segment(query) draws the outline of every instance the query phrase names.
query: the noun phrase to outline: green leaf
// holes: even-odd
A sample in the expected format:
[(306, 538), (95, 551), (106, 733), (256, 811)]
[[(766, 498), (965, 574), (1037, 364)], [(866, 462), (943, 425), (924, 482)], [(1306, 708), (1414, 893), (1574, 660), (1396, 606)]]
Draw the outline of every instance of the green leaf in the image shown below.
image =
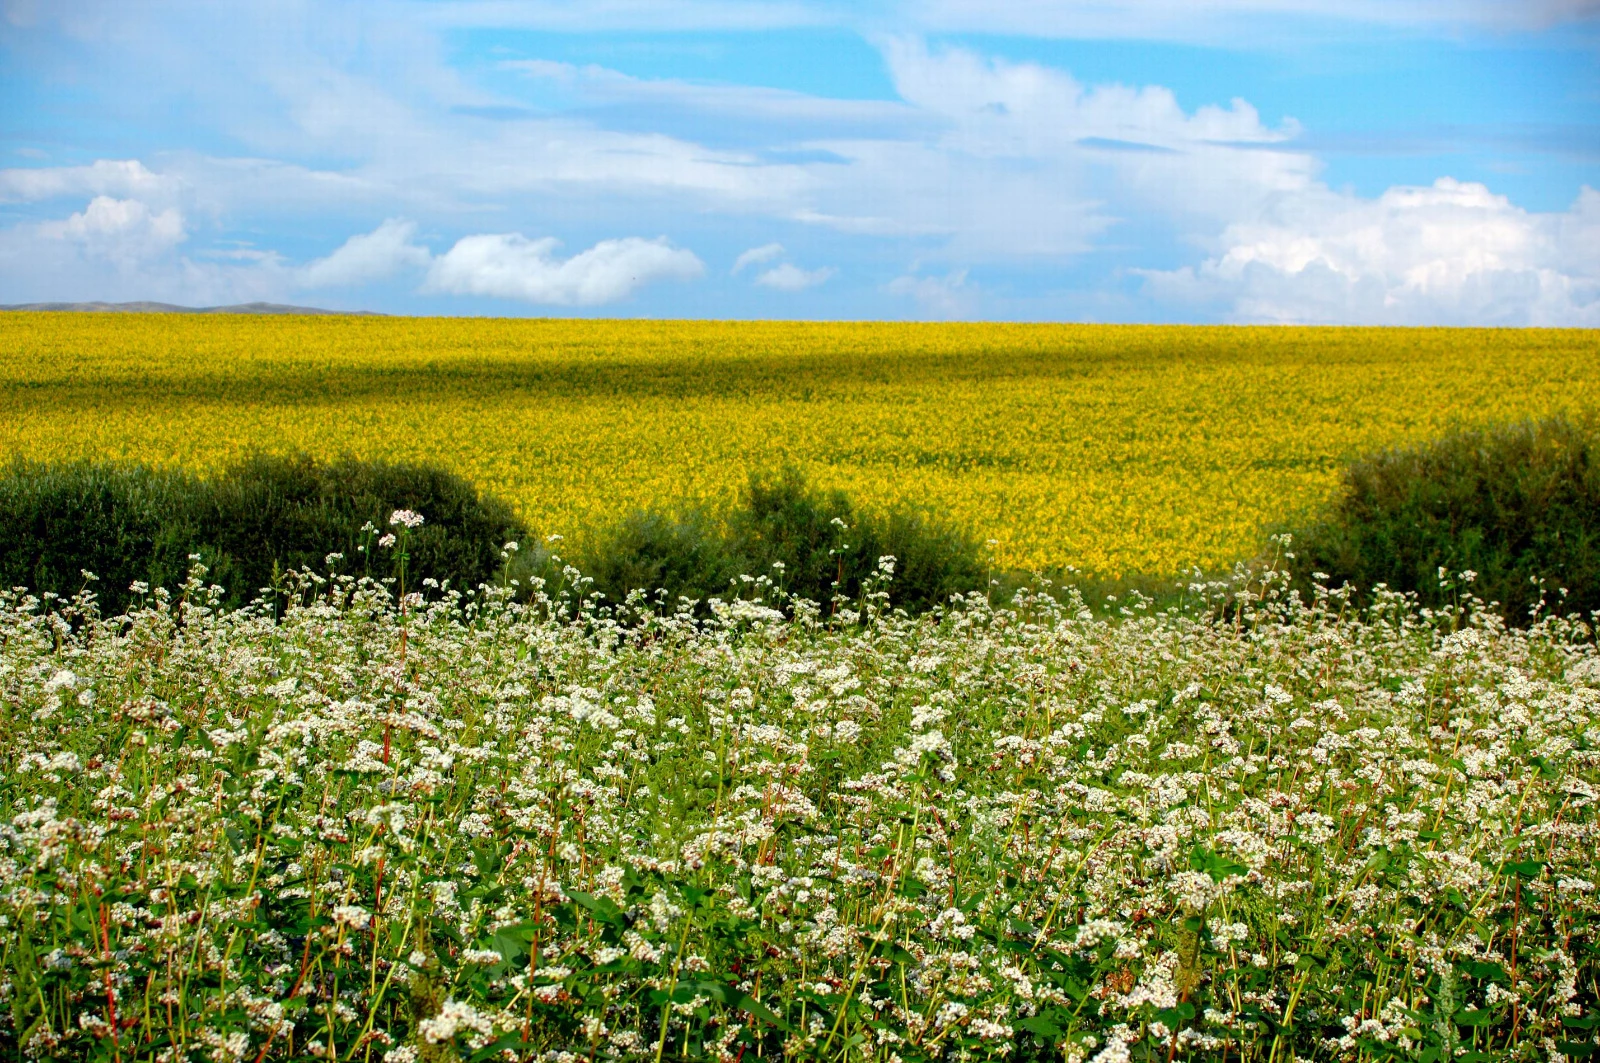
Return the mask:
[(734, 1005), (738, 1009), (747, 1012), (762, 1021), (786, 1033), (792, 1032), (792, 1028), (779, 1016), (754, 998), (748, 995), (742, 995)]
[(1495, 963), (1471, 960), (1463, 960), (1457, 965), (1463, 972), (1480, 981), (1490, 981), (1508, 985), (1510, 980), (1508, 975), (1500, 965)]
[(1048, 1039), (1054, 1039), (1060, 1037), (1064, 1031), (1049, 1019), (1042, 1016), (1035, 1016), (1015, 1021), (1014, 1026)]
[(1194, 1005), (1184, 1002), (1173, 1007), (1160, 1010), (1156, 1014), (1156, 1019), (1171, 1029), (1177, 1029), (1195, 1016), (1196, 1012)]
[(679, 890), (683, 898), (690, 907), (696, 907), (705, 899), (714, 895), (716, 891), (687, 884), (679, 884)]
[(1190, 862), (1192, 870), (1205, 872), (1216, 882), (1220, 884), (1231, 876), (1244, 876), (1249, 870), (1247, 866), (1220, 856), (1208, 848), (1198, 845), (1191, 851)]
[(593, 917), (602, 922), (619, 925), (623, 922), (621, 909), (610, 898), (596, 897), (583, 891), (569, 890), (568, 895), (573, 902), (590, 912)]
[(731, 994), (727, 986), (720, 983), (706, 981), (691, 984), (695, 994), (723, 1004), (728, 1003)]
[(1541, 861), (1524, 861), (1515, 863), (1509, 862), (1503, 865), (1502, 871), (1529, 880), (1538, 878), (1546, 865)]
[(1456, 1013), (1454, 1021), (1459, 1025), (1474, 1027), (1484, 1027), (1492, 1025), (1494, 1021), (1491, 1011), (1480, 1009), (1466, 1009)]

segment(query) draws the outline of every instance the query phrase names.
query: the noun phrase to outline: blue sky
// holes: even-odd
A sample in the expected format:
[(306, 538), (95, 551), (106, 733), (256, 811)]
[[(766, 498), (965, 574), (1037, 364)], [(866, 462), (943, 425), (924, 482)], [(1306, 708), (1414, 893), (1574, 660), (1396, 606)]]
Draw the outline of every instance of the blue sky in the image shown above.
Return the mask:
[(316, 4), (283, 0), (0, 0), (0, 302), (153, 299), (196, 305), (256, 300), (430, 314), (1600, 325), (1600, 0), (887, 0), (851, 4), (816, 0), (385, 0)]

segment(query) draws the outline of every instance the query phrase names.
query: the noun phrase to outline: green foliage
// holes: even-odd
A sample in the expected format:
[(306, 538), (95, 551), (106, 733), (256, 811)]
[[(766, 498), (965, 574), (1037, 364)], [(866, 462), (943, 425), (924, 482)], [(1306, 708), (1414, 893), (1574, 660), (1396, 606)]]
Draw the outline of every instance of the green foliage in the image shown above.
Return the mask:
[(84, 571), (92, 572), (103, 611), (120, 612), (134, 599), (128, 587), (135, 581), (170, 589), (182, 582), (196, 553), (210, 569), (209, 578), (225, 588), (224, 604), (242, 605), (293, 568), (326, 569), (329, 554), (345, 555), (333, 566), (379, 576), (389, 576), (397, 558), (375, 547), (396, 508), (421, 512), (427, 523), (409, 533), (407, 571), (415, 582), (428, 577), (470, 587), (495, 575), (504, 541), (525, 534), (509, 507), (448, 472), (421, 465), (341, 460), (324, 464), (303, 456), (247, 458), (210, 480), (147, 467), (89, 463), (53, 466), (16, 464), (0, 480), (0, 583), (68, 596), (85, 587)]
[(764, 578), (785, 595), (830, 605), (836, 596), (846, 603), (857, 602), (880, 571), (880, 558), (894, 557), (893, 581), (887, 587), (890, 606), (918, 613), (945, 603), (951, 595), (983, 588), (988, 578), (975, 541), (963, 531), (926, 513), (902, 509), (881, 515), (859, 510), (842, 491), (812, 488), (798, 471), (788, 468), (775, 473), (752, 475), (736, 509), (720, 524), (695, 509), (676, 516), (637, 512), (600, 537), (577, 564), (611, 602), (623, 601), (631, 591), (642, 590), (675, 602), (680, 596), (698, 600), (743, 593), (743, 576)]
[(647, 512), (632, 513), (602, 535), (585, 555), (581, 568), (612, 601), (620, 601), (633, 589), (666, 590), (674, 601), (679, 595), (702, 601), (716, 594), (726, 594), (730, 578), (734, 578), (733, 561), (714, 524), (700, 511), (690, 511), (678, 516)]
[(98, 576), (103, 606), (121, 610), (129, 584), (136, 580), (171, 587), (181, 581), (189, 566), (188, 556), (201, 541), (194, 521), (196, 482), (176, 472), (99, 464), (53, 466), (18, 464), (0, 479), (0, 584), (68, 596), (85, 587), (84, 569)]
[(1556, 419), (1458, 431), (1427, 445), (1381, 451), (1348, 467), (1335, 503), (1319, 518), (1294, 533), (1297, 571), (1304, 582), (1323, 572), (1330, 587), (1349, 582), (1365, 593), (1381, 582), (1400, 592), (1414, 592), (1425, 605), (1448, 605), (1467, 593), (1498, 605), (1507, 618), (1520, 623), (1542, 608), (1585, 613), (1600, 608), (1600, 432), (1594, 422)]

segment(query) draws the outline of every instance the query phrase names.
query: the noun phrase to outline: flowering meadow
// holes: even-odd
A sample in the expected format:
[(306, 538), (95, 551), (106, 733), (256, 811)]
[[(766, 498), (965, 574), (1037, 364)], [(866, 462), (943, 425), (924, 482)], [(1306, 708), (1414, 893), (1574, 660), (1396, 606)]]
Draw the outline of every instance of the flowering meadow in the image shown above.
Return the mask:
[(302, 574), (302, 596), (283, 609), (218, 610), (200, 569), (177, 596), (154, 591), (128, 616), (101, 618), (87, 594), (69, 602), (0, 593), (0, 1048), (8, 1058), (123, 1061), (758, 1060), (1582, 1060), (1600, 1051), (1596, 798), (1600, 791), (1600, 658), (1588, 626), (1555, 616), (1509, 631), (1459, 580), (1461, 608), (1429, 613), (1391, 595), (1357, 611), (1336, 591), (1301, 600), (1271, 571), (1189, 586), (1184, 601), (1160, 612), (1136, 596), (1105, 617), (1075, 598), (1027, 591), (1001, 604), (976, 594), (916, 619), (884, 611), (882, 583), (855, 602), (785, 602), (764, 579), (708, 610), (603, 609), (577, 578), (528, 598), (508, 587), (399, 593), (392, 585)]
[(0, 456), (47, 462), (96, 457), (214, 472), (252, 450), (411, 461), (444, 468), (509, 501), (541, 536), (559, 532), (575, 545), (635, 509), (666, 511), (687, 501), (727, 508), (752, 472), (795, 466), (816, 486), (842, 490), (870, 511), (923, 503), (995, 546), (996, 566), (1034, 572), (1069, 565), (1110, 578), (1224, 568), (1261, 547), (1261, 528), (1323, 503), (1346, 462), (1386, 446), (1431, 439), (1458, 424), (1483, 424), (1600, 408), (1600, 334), (1593, 330), (1527, 330), (1125, 327), (1064, 325), (490, 320), (190, 315), (0, 313)]

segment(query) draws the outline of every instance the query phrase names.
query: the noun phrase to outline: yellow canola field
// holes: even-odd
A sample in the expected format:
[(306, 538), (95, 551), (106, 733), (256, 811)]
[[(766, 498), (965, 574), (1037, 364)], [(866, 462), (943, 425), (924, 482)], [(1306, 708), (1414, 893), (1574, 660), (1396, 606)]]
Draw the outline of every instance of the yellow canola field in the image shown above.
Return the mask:
[(1426, 330), (959, 324), (676, 322), (0, 313), (0, 453), (37, 459), (120, 458), (209, 469), (254, 449), (437, 462), (512, 500), (538, 531), (577, 537), (631, 509), (729, 503), (750, 470), (795, 463), (817, 483), (843, 488), (869, 507), (909, 503), (942, 511), (996, 542), (998, 563), (1034, 569), (1070, 564), (1110, 576), (1222, 567), (1258, 548), (1262, 527), (1320, 503), (1334, 486), (1342, 462), (1377, 447), (1434, 435), (1453, 425), (1595, 408), (1600, 397), (1600, 332), (1571, 330)]

